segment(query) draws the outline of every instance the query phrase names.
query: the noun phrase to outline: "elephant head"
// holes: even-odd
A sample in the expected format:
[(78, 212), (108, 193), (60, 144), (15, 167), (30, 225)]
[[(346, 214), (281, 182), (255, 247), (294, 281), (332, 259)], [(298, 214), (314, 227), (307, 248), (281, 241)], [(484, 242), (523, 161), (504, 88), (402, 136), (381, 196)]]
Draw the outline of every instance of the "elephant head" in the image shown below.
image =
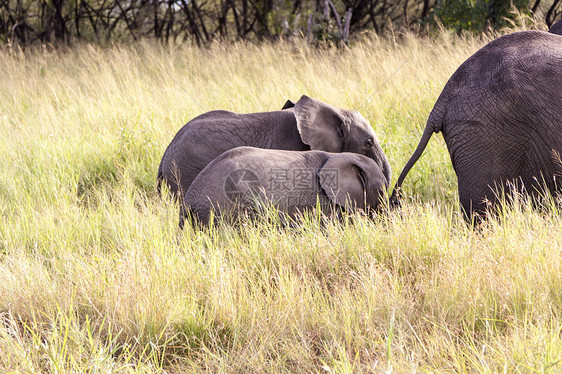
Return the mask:
[(297, 128), (304, 143), (310, 146), (311, 150), (320, 150), (333, 153), (349, 152), (364, 155), (376, 161), (389, 184), (391, 179), (391, 171), (389, 163), (372, 128), (364, 117), (356, 111), (339, 109), (323, 102), (303, 95), (294, 106), (294, 112), (297, 123)]
[(341, 153), (331, 155), (318, 172), (319, 181), (322, 188), (331, 201), (336, 204), (347, 209), (351, 209), (356, 207), (367, 211), (371, 209), (376, 210), (382, 202), (389, 183), (377, 163), (373, 160), (356, 154), (348, 153)]

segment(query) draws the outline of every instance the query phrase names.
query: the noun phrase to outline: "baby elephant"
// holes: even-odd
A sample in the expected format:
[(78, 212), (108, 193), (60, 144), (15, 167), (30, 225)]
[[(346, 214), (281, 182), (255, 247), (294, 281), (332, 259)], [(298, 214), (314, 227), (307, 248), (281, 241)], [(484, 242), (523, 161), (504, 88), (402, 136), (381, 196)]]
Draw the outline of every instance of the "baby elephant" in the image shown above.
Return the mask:
[(227, 111), (217, 110), (205, 113), (193, 119), (180, 129), (165, 151), (158, 170), (157, 187), (159, 191), (162, 183), (167, 184), (171, 193), (175, 196), (183, 197), (198, 174), (213, 160), (227, 150), (243, 146), (250, 146), (258, 148), (297, 151), (317, 150), (336, 153), (347, 152), (362, 154), (376, 161), (381, 168), (386, 178), (390, 179), (391, 172), (389, 163), (373, 129), (365, 118), (359, 112), (337, 108), (318, 100), (303, 95), (295, 104), (288, 102), (284, 105), (284, 110), (268, 112), (239, 114)]
[(384, 197), (390, 181), (386, 178), (380, 167), (373, 159), (354, 153), (330, 153), (322, 151), (292, 151), (272, 150), (249, 147), (237, 147), (222, 154), (205, 167), (194, 180), (184, 197), (179, 226), (183, 227), (185, 217), (189, 211), (193, 218), (204, 225), (208, 224), (212, 212), (217, 216), (234, 218), (242, 211), (255, 211), (265, 204), (272, 205), (292, 218), (298, 213), (319, 206), (324, 213), (331, 214), (334, 208), (376, 210)]

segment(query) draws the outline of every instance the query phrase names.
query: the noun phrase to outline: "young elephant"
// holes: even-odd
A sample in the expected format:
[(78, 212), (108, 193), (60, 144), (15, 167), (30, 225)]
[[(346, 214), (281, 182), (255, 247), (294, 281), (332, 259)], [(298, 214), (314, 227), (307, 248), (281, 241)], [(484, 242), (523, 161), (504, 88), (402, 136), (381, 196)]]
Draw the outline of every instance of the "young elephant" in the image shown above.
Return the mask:
[(390, 180), (390, 166), (371, 126), (358, 112), (340, 109), (303, 95), (295, 105), (288, 101), (284, 106), (285, 110), (259, 113), (241, 114), (225, 111), (212, 111), (196, 117), (181, 128), (165, 151), (158, 172), (158, 190), (163, 180), (168, 184), (171, 192), (183, 197), (197, 175), (214, 159), (227, 150), (241, 146), (251, 146), (259, 148), (300, 151), (313, 150), (320, 150), (328, 152), (351, 152), (364, 155), (376, 161), (386, 178)]
[(316, 207), (318, 203), (323, 212), (330, 213), (334, 207), (338, 206), (346, 209), (359, 208), (367, 210), (377, 209), (389, 185), (389, 181), (375, 161), (362, 155), (350, 153), (331, 153), (320, 151), (310, 151), (302, 152), (260, 149), (252, 147), (238, 147), (224, 153), (211, 162), (195, 179), (185, 195), (181, 212), (179, 226), (183, 227), (185, 214), (189, 211), (197, 221), (205, 225), (209, 223), (211, 212), (218, 216), (235, 216), (241, 211), (254, 211), (264, 204), (271, 204), (290, 217), (294, 217), (297, 213)]

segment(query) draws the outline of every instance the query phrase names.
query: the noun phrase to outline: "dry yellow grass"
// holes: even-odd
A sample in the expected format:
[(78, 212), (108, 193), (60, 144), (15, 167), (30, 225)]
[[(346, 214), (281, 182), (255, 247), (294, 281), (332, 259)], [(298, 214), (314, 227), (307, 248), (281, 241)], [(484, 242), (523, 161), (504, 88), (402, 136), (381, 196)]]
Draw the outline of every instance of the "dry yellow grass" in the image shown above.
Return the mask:
[(474, 231), (460, 219), (456, 198), (456, 179), (442, 138), (437, 135), (406, 181), (407, 201), (402, 210), (373, 221), (361, 217), (339, 223), (308, 218), (300, 228), (284, 228), (266, 221), (235, 228), (221, 226), (208, 230), (177, 230), (177, 209), (170, 201), (159, 199), (154, 190), (157, 167), (165, 147), (179, 128), (192, 117), (214, 108), (243, 112), (273, 110), (305, 94), (345, 108), (358, 109), (373, 124), (396, 175), (416, 146), (427, 116), (446, 81), (459, 65), (490, 38), (459, 37), (444, 32), (427, 39), (410, 35), (382, 38), (368, 36), (348, 49), (312, 50), (302, 43), (214, 45), (205, 50), (182, 46), (163, 47), (146, 43), (104, 49), (83, 45), (70, 51), (0, 52), (4, 70), (0, 80), (0, 327), (0, 371), (43, 372), (177, 372), (182, 371), (247, 372), (557, 372), (561, 370), (562, 256), (562, 217), (555, 206), (543, 214), (521, 205)]

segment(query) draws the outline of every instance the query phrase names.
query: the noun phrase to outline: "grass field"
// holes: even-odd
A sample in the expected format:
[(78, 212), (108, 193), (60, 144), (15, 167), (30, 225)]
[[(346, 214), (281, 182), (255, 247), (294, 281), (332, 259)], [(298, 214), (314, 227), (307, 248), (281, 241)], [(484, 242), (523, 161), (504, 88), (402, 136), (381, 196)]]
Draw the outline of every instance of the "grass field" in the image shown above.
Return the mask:
[(357, 109), (371, 122), (392, 165), (394, 181), (416, 146), (427, 117), (448, 78), (464, 60), (493, 37), (458, 37), (444, 31), (428, 39), (403, 34), (384, 38), (368, 36), (348, 49), (311, 49), (301, 42), (284, 42), (271, 45), (214, 45), (207, 49), (146, 44), (104, 47), (80, 46), (63, 52), (2, 50), (0, 84), (0, 372), (332, 372), (562, 372), (562, 216), (556, 207), (540, 214), (522, 204), (473, 231), (463, 221), (457, 204), (456, 179), (442, 135), (437, 134), (403, 186), (407, 198), (401, 210), (373, 221), (360, 216), (337, 223), (308, 217), (300, 227), (284, 228), (270, 222), (247, 223), (238, 228), (221, 226), (201, 231), (177, 228), (177, 209), (171, 201), (158, 197), (155, 188), (157, 166), (165, 148), (181, 125), (202, 112), (218, 108), (242, 112), (275, 110), (305, 94), (343, 108)]

